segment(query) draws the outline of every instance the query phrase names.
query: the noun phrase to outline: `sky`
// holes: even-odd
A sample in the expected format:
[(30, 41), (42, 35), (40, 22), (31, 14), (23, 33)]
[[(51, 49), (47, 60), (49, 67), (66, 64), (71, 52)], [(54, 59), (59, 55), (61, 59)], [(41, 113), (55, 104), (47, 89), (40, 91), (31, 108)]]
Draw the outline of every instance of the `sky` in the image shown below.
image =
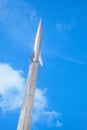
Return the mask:
[(42, 34), (41, 53), (43, 61), (43, 67), (39, 66), (36, 88), (34, 103), (33, 112), (32, 117), (31, 130), (83, 130), (87, 130), (87, 1), (85, 0), (52, 0), (49, 1), (45, 0), (44, 1), (40, 0), (0, 0), (0, 130), (16, 130), (21, 109), (21, 105), (23, 101), (23, 97), (30, 63), (29, 60), (33, 52), (33, 48), (37, 29), (40, 19), (42, 19)]

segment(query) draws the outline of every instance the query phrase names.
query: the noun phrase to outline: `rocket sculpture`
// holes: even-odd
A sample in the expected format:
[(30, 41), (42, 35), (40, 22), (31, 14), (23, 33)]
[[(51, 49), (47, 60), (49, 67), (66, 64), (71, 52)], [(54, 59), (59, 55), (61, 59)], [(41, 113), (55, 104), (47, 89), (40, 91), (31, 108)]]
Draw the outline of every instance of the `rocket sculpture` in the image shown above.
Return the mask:
[(21, 111), (18, 124), (17, 130), (30, 130), (30, 126), (31, 122), (32, 114), (33, 105), (35, 92), (36, 83), (37, 75), (38, 67), (38, 63), (40, 63), (42, 67), (43, 62), (42, 64), (42, 61), (40, 53), (41, 42), (42, 30), (42, 20), (40, 20), (36, 35), (35, 41), (33, 54), (30, 60), (30, 66), (27, 80), (25, 92), (24, 98)]

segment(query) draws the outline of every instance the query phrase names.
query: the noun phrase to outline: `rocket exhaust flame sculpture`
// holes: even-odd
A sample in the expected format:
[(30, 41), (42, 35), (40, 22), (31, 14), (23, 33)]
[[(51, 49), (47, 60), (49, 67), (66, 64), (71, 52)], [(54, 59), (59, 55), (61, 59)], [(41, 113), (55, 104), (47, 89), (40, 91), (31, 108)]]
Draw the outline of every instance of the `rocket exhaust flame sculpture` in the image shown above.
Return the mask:
[(27, 80), (25, 92), (24, 99), (20, 115), (18, 125), (17, 130), (30, 130), (30, 126), (32, 114), (33, 103), (34, 101), (35, 89), (37, 74), (38, 68), (38, 64), (39, 62), (42, 66), (42, 61), (40, 53), (41, 42), (42, 30), (42, 20), (40, 20), (36, 36), (35, 41), (34, 47), (34, 51), (32, 56), (30, 60), (31, 63), (30, 66)]

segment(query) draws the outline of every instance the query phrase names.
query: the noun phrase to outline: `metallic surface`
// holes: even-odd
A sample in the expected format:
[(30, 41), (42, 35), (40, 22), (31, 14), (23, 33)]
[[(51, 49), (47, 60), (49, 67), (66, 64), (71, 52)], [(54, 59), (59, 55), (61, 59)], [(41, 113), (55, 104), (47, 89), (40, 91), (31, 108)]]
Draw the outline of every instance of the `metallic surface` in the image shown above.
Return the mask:
[(35, 40), (34, 51), (34, 61), (37, 61), (39, 56), (41, 43), (42, 31), (42, 21), (40, 20), (37, 32)]
[(31, 61), (37, 61), (35, 62), (39, 61), (40, 50), (41, 44), (42, 30), (42, 20), (40, 20), (37, 31), (35, 41), (34, 47), (34, 51), (32, 57), (31, 56)]
[(40, 52), (41, 41), (42, 25), (42, 21), (40, 20), (36, 36), (35, 41), (34, 48), (34, 52), (32, 57), (30, 66), (27, 80), (26, 88), (25, 92), (24, 99), (20, 115), (18, 125), (17, 130), (30, 130), (30, 127), (32, 115), (33, 104), (34, 100), (35, 90), (37, 75), (38, 69), (38, 62), (41, 61), (40, 63), (42, 64), (41, 58), (38, 57), (42, 57), (38, 55), (40, 55)]
[(30, 65), (30, 70), (28, 76), (26, 87), (25, 93), (24, 100), (20, 116), (17, 130), (30, 130), (30, 126), (32, 114), (32, 110), (34, 98), (35, 90), (36, 80), (38, 68), (38, 63), (36, 62), (32, 62)]

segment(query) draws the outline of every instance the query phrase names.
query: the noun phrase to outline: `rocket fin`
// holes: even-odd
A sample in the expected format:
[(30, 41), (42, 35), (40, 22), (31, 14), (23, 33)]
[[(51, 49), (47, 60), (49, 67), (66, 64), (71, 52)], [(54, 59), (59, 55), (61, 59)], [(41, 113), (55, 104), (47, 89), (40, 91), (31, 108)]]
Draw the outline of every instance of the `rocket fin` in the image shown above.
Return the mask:
[(43, 63), (42, 58), (40, 53), (39, 56), (39, 62), (42, 67), (43, 65)]

